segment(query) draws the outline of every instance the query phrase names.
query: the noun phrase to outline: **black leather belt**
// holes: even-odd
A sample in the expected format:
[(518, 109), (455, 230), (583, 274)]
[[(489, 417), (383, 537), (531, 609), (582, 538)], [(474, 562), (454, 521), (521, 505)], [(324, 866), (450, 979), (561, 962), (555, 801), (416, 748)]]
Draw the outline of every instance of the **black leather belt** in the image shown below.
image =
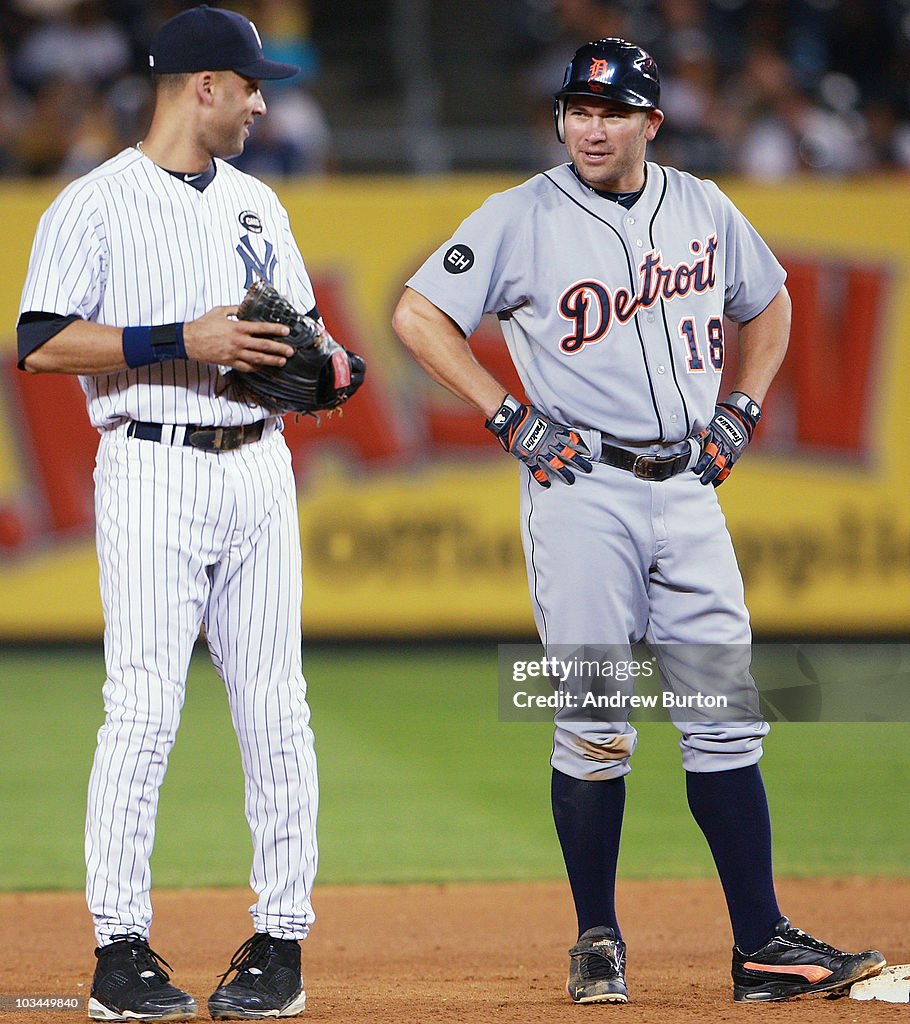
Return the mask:
[(691, 453), (687, 451), (674, 455), (666, 456), (638, 454), (603, 442), (600, 461), (617, 468), (628, 471), (641, 479), (653, 481), (663, 481), (683, 471), (689, 463)]
[(149, 422), (131, 421), (127, 429), (127, 436), (145, 440), (161, 442), (163, 436), (167, 443), (178, 445), (186, 445), (205, 451), (220, 451), (236, 449), (242, 445), (257, 441), (261, 439), (266, 421), (262, 420), (252, 424), (230, 427), (201, 426), (192, 424), (170, 425)]

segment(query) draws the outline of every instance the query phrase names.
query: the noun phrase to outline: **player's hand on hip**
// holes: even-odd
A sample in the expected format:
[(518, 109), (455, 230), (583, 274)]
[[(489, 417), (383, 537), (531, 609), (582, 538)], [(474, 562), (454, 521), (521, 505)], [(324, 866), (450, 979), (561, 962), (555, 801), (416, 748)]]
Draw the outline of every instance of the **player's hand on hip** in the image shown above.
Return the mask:
[(741, 392), (734, 392), (716, 406), (715, 414), (705, 430), (697, 436), (701, 446), (701, 454), (692, 471), (699, 475), (702, 484), (712, 484), (717, 488), (729, 475), (733, 466), (745, 450), (762, 415), (760, 405)]
[(590, 452), (578, 433), (571, 427), (551, 420), (535, 407), (523, 404), (507, 393), (501, 406), (485, 425), (498, 439), (503, 448), (528, 466), (535, 480), (545, 489), (551, 485), (550, 477), (554, 475), (570, 485), (576, 480), (572, 469), (582, 473), (591, 473)]
[(283, 366), (295, 350), (281, 340), (289, 334), (288, 326), (273, 323), (236, 320), (237, 306), (221, 306), (212, 309), (198, 319), (184, 325), (184, 342), (188, 358), (230, 367), (247, 373), (261, 366)]

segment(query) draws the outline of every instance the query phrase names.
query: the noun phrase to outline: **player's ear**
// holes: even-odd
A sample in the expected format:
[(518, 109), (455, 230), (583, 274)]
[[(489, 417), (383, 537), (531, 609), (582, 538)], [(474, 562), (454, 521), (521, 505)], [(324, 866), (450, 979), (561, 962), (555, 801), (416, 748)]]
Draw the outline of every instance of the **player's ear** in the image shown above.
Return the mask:
[(205, 105), (211, 105), (214, 98), (214, 87), (216, 79), (216, 73), (209, 71), (203, 71), (196, 74), (195, 89), (197, 98)]
[(664, 115), (662, 111), (656, 107), (647, 111), (646, 136), (648, 141), (653, 140), (657, 133), (660, 126), (664, 119)]

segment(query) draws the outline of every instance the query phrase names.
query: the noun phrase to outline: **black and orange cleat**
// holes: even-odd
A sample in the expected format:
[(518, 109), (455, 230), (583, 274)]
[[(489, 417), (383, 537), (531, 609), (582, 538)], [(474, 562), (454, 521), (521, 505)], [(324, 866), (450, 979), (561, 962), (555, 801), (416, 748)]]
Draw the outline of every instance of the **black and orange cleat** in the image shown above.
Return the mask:
[(783, 1001), (794, 997), (816, 993), (843, 994), (854, 982), (878, 974), (887, 962), (881, 952), (873, 950), (852, 954), (835, 948), (792, 926), (787, 918), (782, 917), (776, 925), (771, 940), (757, 951), (747, 954), (737, 947), (733, 949), (732, 973), (734, 988), (734, 1001), (741, 1002)]

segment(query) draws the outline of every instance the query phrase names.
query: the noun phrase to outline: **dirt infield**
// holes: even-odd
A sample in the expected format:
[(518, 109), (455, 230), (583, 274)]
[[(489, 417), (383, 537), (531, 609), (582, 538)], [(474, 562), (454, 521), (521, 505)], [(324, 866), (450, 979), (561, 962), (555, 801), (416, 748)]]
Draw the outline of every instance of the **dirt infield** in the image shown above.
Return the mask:
[[(632, 1001), (627, 1006), (573, 1006), (563, 993), (568, 947), (575, 938), (566, 885), (554, 883), (320, 887), (315, 895), (319, 919), (303, 949), (310, 1022), (476, 1024), (548, 1024), (592, 1017), (621, 1017), (626, 1024), (668, 1024), (761, 1018), (763, 1024), (910, 1021), (910, 1006), (817, 998), (782, 1004), (749, 1007), (732, 1004), (729, 974), (729, 926), (716, 882), (621, 882), (620, 910), (629, 951), (628, 979)], [(0, 995), (9, 996), (52, 995), (85, 997), (93, 963), (91, 927), (79, 893), (0, 894)], [(878, 947), (892, 963), (910, 963), (910, 879), (849, 879), (780, 883), (781, 903), (797, 924), (831, 941), (851, 948)], [(233, 951), (249, 933), (249, 893), (243, 890), (158, 892), (152, 944), (174, 967), (174, 981), (196, 996), (206, 1020), (205, 1001)], [(85, 1012), (14, 1011), (5, 1007), (0, 1024), (71, 1024)]]

